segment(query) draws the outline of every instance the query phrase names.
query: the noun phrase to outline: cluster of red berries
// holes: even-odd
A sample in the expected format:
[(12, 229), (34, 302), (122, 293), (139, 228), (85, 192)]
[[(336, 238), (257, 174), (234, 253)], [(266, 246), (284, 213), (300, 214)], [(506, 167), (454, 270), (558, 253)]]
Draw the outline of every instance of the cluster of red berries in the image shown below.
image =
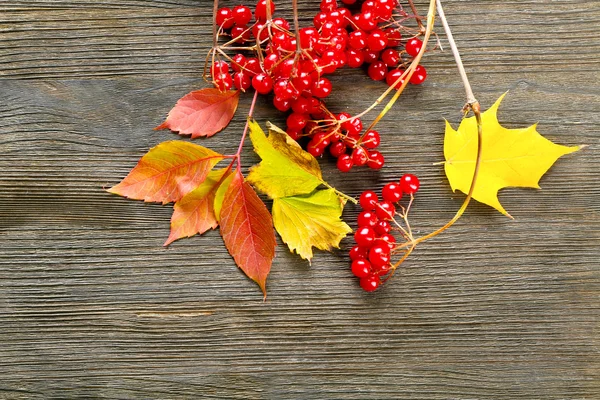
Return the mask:
[[(354, 13), (347, 7), (338, 7), (337, 0), (322, 0), (312, 26), (299, 29), (298, 38), (290, 29), (290, 23), (284, 18), (270, 18), (275, 11), (275, 3), (271, 0), (259, 0), (254, 10), (255, 23), (250, 24), (253, 12), (248, 6), (225, 7), (218, 9), (216, 21), (220, 34), (230, 36), (230, 44), (256, 42), (252, 58), (238, 52), (229, 61), (217, 61), (212, 64), (211, 75), (215, 86), (221, 90), (238, 89), (244, 91), (252, 88), (261, 94), (274, 93), (273, 104), (281, 112), (292, 111), (287, 118), (287, 133), (294, 139), (308, 138), (307, 151), (316, 157), (323, 155), (328, 148), (330, 154), (337, 158), (337, 168), (346, 173), (355, 166), (367, 166), (374, 169), (380, 169), (384, 163), (383, 155), (375, 149), (381, 143), (378, 131), (370, 130), (363, 133), (361, 120), (346, 113), (333, 115), (322, 101), (332, 92), (332, 84), (326, 76), (345, 66), (356, 68), (369, 63), (368, 74), (373, 80), (385, 80), (390, 85), (400, 86), (402, 82), (396, 83), (404, 71), (401, 67), (411, 60), (403, 60), (402, 55), (413, 57), (420, 51), (421, 42), (416, 36), (401, 44), (400, 24), (395, 21), (395, 11), (404, 13), (399, 7), (398, 0), (365, 0)], [(409, 81), (414, 84), (421, 84), (427, 75), (423, 67), (419, 67)], [(358, 0), (341, 0), (345, 5), (353, 6)], [(396, 50), (403, 44), (404, 50)]]
[(390, 221), (395, 222), (394, 217), (397, 213), (395, 204), (401, 200), (404, 193), (412, 196), (417, 192), (420, 186), (418, 178), (411, 174), (404, 174), (398, 182), (392, 182), (385, 185), (381, 192), (382, 202), (374, 191), (365, 191), (360, 195), (359, 203), (363, 211), (358, 216), (357, 221), (358, 227), (354, 235), (356, 245), (350, 250), (349, 255), (352, 261), (351, 268), (352, 273), (360, 280), (360, 285), (365, 291), (370, 292), (375, 290), (382, 284), (381, 277), (389, 274), (392, 269), (391, 257), (396, 247), (396, 240), (392, 233), (393, 228)]

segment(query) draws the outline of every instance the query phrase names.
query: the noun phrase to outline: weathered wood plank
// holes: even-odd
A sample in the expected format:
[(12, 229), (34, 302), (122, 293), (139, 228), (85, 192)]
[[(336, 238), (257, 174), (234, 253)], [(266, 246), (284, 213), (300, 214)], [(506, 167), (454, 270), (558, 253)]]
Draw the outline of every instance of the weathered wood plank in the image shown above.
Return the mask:
[[(161, 247), (168, 234), (170, 207), (123, 200), (101, 190), (119, 181), (148, 148), (175, 135), (152, 131), (181, 94), (204, 85), (199, 77), (210, 31), (209, 1), (0, 1), (0, 219), (0, 399), (91, 398), (362, 398), (592, 399), (600, 397), (599, 315), (600, 189), (600, 111), (599, 62), (600, 9), (596, 1), (448, 1), (446, 7), (481, 102), (488, 105), (510, 88), (499, 118), (512, 128), (540, 121), (539, 131), (562, 144), (589, 144), (588, 150), (562, 158), (541, 181), (543, 191), (508, 189), (500, 197), (516, 220), (512, 221), (477, 203), (451, 231), (420, 247), (401, 273), (373, 296), (362, 293), (351, 276), (344, 253), (351, 241), (335, 254), (318, 254), (311, 268), (280, 248), (268, 284), (269, 298), (264, 304), (257, 287), (238, 272), (216, 232)], [(441, 169), (443, 117), (457, 124), (463, 95), (449, 52), (431, 54), (425, 61), (431, 76), (424, 86), (408, 90), (403, 100), (380, 125), (388, 164), (382, 172), (356, 171), (349, 175), (338, 174), (329, 158), (322, 163), (326, 179), (352, 196), (411, 171), (423, 178), (412, 224), (422, 232), (431, 231), (453, 215), (463, 196), (451, 193)], [(384, 87), (354, 71), (346, 71), (334, 81), (331, 109), (359, 111)], [(250, 99), (244, 97), (238, 116), (225, 131), (201, 143), (223, 152), (235, 151)], [(258, 120), (284, 121), (263, 99), (257, 109)], [(349, 206), (344, 216), (354, 219), (358, 210)], [(248, 150), (243, 165), (258, 161)], [(314, 2), (303, 1), (302, 10), (314, 8)], [(360, 85), (344, 85), (348, 78)]]

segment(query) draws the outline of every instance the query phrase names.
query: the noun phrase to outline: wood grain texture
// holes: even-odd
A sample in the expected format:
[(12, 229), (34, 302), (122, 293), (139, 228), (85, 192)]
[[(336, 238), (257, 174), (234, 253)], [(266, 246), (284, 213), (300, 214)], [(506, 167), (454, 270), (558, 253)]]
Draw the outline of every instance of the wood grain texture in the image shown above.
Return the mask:
[[(268, 284), (269, 296), (265, 304), (255, 284), (243, 276), (228, 255), (217, 231), (161, 247), (168, 234), (171, 207), (124, 200), (102, 191), (122, 179), (146, 150), (176, 135), (153, 131), (180, 96), (204, 85), (200, 76), (209, 46), (211, 2), (207, 0), (0, 1), (0, 399), (191, 399), (202, 398), (255, 399), (382, 399), (600, 399), (600, 155), (600, 6), (596, 0), (531, 1), (451, 0), (444, 6), (481, 103), (488, 106), (504, 91), (511, 90), (498, 115), (508, 127), (520, 127), (540, 121), (539, 132), (562, 145), (588, 144), (588, 149), (561, 159), (541, 181), (542, 190), (506, 189), (499, 196), (515, 222), (489, 208), (475, 203), (449, 232), (422, 245), (397, 276), (374, 295), (361, 292), (350, 273), (346, 256), (350, 239), (334, 254), (317, 253), (311, 268), (279, 246)], [(441, 167), (443, 118), (457, 125), (464, 96), (449, 52), (435, 52), (425, 58), (430, 78), (422, 87), (411, 88), (380, 126), (387, 165), (379, 174), (363, 170), (347, 175), (338, 174), (330, 158), (322, 161), (325, 179), (352, 196), (369, 187), (376, 188), (410, 170), (423, 178), (412, 224), (423, 234), (446, 222), (459, 206), (463, 195), (451, 193)], [(334, 78), (333, 110), (356, 112), (364, 108), (384, 86), (348, 69)], [(236, 149), (250, 98), (244, 98), (233, 124), (213, 138), (196, 142), (229, 154)], [(256, 109), (258, 119), (283, 124), (283, 118), (262, 99)], [(301, 1), (305, 24), (316, 2)], [(247, 145), (246, 168), (258, 161)], [(348, 206), (344, 216), (351, 222), (358, 210)]]

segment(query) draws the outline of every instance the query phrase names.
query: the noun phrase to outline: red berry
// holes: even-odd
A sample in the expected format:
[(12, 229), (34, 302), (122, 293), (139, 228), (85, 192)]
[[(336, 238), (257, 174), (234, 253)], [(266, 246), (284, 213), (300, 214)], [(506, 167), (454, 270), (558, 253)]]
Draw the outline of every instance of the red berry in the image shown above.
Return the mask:
[(252, 17), (252, 12), (250, 8), (242, 5), (238, 5), (233, 8), (232, 12), (232, 16), (234, 20), (236, 25), (243, 26), (241, 25), (246, 25), (251, 21)]
[(355, 4), (357, 0), (341, 0), (343, 4), (347, 5), (351, 5)]
[(371, 292), (375, 290), (379, 287), (381, 283), (381, 278), (377, 275), (370, 275), (368, 276), (360, 279), (360, 284), (361, 288), (367, 292)]
[(293, 112), (295, 113), (290, 114), (287, 119), (287, 126), (291, 129), (296, 130), (300, 130), (304, 128), (309, 118), (310, 117), (306, 114), (302, 114), (298, 113)]
[(253, 77), (252, 81), (252, 85), (257, 92), (261, 94), (268, 94), (273, 88), (273, 82), (270, 76), (265, 73), (259, 73)]
[[(382, 244), (386, 246), (391, 250), (389, 251), (393, 250), (396, 244), (396, 240), (394, 236), (388, 233), (386, 233), (381, 235), (377, 240), (376, 238), (376, 244)], [(375, 229), (376, 231), (376, 226)]]
[(356, 242), (359, 246), (370, 248), (373, 244), (375, 240), (375, 233), (373, 229), (369, 227), (359, 227), (355, 233), (354, 238)]
[(357, 218), (357, 222), (359, 227), (369, 227), (374, 228), (378, 221), (378, 219), (374, 211), (367, 211), (365, 210), (360, 213)]
[(348, 42), (348, 46), (356, 50), (361, 50), (365, 48), (367, 44), (366, 38), (367, 40), (368, 35), (367, 33), (361, 30), (357, 30), (355, 31), (350, 33), (349, 35)]
[(294, 113), (303, 114), (308, 114), (310, 111), (310, 100), (302, 96), (292, 102), (292, 108), (294, 112)]
[(233, 85), (233, 80), (230, 74), (226, 73), (220, 73), (214, 77), (214, 83), (217, 88), (221, 91), (226, 91), (231, 89)]
[(263, 68), (265, 72), (272, 72), (272, 71), (277, 65), (280, 59), (279, 55), (276, 53), (271, 53), (264, 57), (263, 64)]
[(332, 86), (330, 81), (326, 78), (322, 78), (315, 82), (314, 83), (311, 89), (311, 93), (316, 97), (320, 98), (324, 98), (330, 95), (331, 94)]
[(292, 102), (290, 99), (282, 99), (276, 96), (275, 96), (273, 100), (273, 104), (279, 111), (284, 112), (288, 111), (291, 108)]
[(249, 75), (243, 72), (238, 72), (234, 74), (233, 83), (236, 88), (240, 90), (245, 91), (250, 88), (252, 81), (252, 80), (249, 76)]
[(338, 159), (336, 165), (339, 171), (344, 172), (348, 172), (352, 169), (353, 165), (352, 157), (351, 156), (347, 154), (342, 154)]
[(419, 180), (415, 175), (409, 174), (404, 174), (400, 179), (400, 184), (401, 190), (405, 193), (409, 194), (413, 194), (417, 192), (419, 190), (420, 184)]
[(359, 260), (354, 260), (351, 265), (351, 270), (354, 275), (359, 278), (364, 278), (370, 275), (372, 270), (371, 265), (367, 260), (363, 259), (357, 259)]
[(339, 157), (345, 153), (347, 149), (346, 145), (343, 142), (339, 141), (338, 142), (332, 143), (330, 147), (329, 148), (330, 154), (334, 157), (338, 158)]
[(346, 52), (346, 59), (347, 65), (351, 68), (357, 68), (361, 66), (364, 62), (364, 57), (362, 51), (358, 50), (350, 49)]
[(352, 158), (354, 165), (361, 166), (366, 164), (368, 160), (368, 154), (366, 150), (364, 148), (360, 147), (356, 147), (352, 153)]
[(391, 226), (389, 222), (385, 221), (380, 221), (375, 225), (374, 229), (377, 235), (381, 235), (381, 236), (385, 235), (389, 233), (391, 229)]
[(398, 51), (394, 49), (390, 49), (388, 48), (381, 52), (380, 59), (389, 67), (395, 67), (400, 59), (400, 57)]
[(277, 67), (276, 72), (277, 77), (286, 78), (286, 79), (290, 77), (295, 67), (295, 65), (293, 57), (280, 62)]
[(366, 211), (374, 211), (379, 201), (377, 194), (373, 191), (368, 190), (370, 191), (365, 191), (361, 194), (359, 199), (359, 203), (362, 209)]
[(257, 21), (265, 21), (267, 18), (267, 3), (270, 3), (270, 12), (271, 16), (274, 13), (275, 9), (275, 5), (274, 0), (259, 0), (256, 5), (255, 12), (255, 17)]
[(366, 132), (361, 140), (361, 144), (366, 148), (369, 149), (373, 149), (379, 146), (381, 141), (380, 136), (378, 132), (374, 130), (370, 130)]
[(366, 259), (368, 256), (368, 249), (364, 247), (357, 246), (353, 246), (355, 247), (352, 247), (349, 253), (349, 256), (351, 260)]
[(337, 0), (321, 0), (320, 6), (320, 10), (323, 12), (329, 12), (334, 10), (337, 9)]
[(220, 8), (217, 12), (216, 19), (216, 24), (224, 29), (229, 29), (234, 25), (235, 21), (233, 18), (232, 10), (231, 9), (227, 7), (222, 7), (224, 8)]
[(368, 74), (370, 78), (376, 81), (379, 81), (385, 79), (388, 71), (387, 66), (382, 61), (378, 61), (371, 64), (368, 69)]
[(410, 79), (410, 83), (416, 85), (421, 84), (426, 80), (427, 74), (426, 70), (423, 66), (419, 65), (415, 68), (415, 70), (413, 74)]
[(400, 185), (394, 182), (390, 182), (383, 187), (382, 192), (382, 196), (384, 200), (391, 203), (395, 203), (399, 201), (402, 197), (402, 191)]
[(366, 163), (369, 168), (377, 170), (382, 168), (384, 164), (384, 158), (382, 154), (380, 152), (376, 151), (371, 151), (373, 152), (369, 152), (369, 161)]
[(387, 201), (382, 201), (384, 202), (379, 203), (375, 209), (376, 214), (379, 219), (382, 220), (388, 220), (392, 219), (395, 213), (395, 207), (392, 203)]
[[(286, 131), (287, 134), (293, 139), (297, 141), (302, 137), (302, 131), (300, 131), (290, 130), (289, 127)], [(286, 100), (284, 101), (288, 101), (290, 100)]]
[(314, 137), (307, 145), (307, 152), (309, 152), (313, 157), (317, 157), (321, 156), (324, 152), (326, 148), (327, 147), (317, 141), (314, 140)]
[[(386, 82), (389, 86), (393, 86), (399, 78), (401, 78), (404, 73), (404, 71), (399, 69), (393, 69), (388, 72), (388, 73), (386, 77)], [(394, 88), (398, 90), (399, 90), (405, 80), (404, 78), (398, 82)]]
[(377, 23), (375, 20), (375, 15), (370, 11), (367, 11), (360, 13), (356, 19), (355, 24), (361, 29), (365, 31), (371, 31), (377, 27)]
[(421, 51), (422, 45), (423, 44), (421, 40), (417, 38), (411, 38), (405, 45), (405, 49), (408, 54), (413, 57), (417, 56), (417, 54)]
[(365, 63), (370, 64), (376, 62), (379, 58), (380, 53), (370, 50), (363, 50), (363, 56)]
[(232, 69), (236, 72), (241, 72), (245, 66), (247, 61), (245, 56), (239, 53), (232, 57), (232, 61), (231, 63)]
[(316, 29), (320, 29), (327, 20), (328, 16), (328, 13), (326, 12), (321, 12), (317, 14), (316, 15), (313, 19), (313, 25), (314, 25)]
[(396, 47), (400, 45), (401, 35), (400, 31), (398, 29), (394, 28), (388, 28), (384, 30), (388, 38), (388, 47)]
[(260, 63), (258, 59), (254, 57), (247, 59), (245, 65), (245, 70), (251, 75), (249, 76), (253, 76), (261, 72), (261, 68)]
[(277, 27), (281, 28), (281, 30), (288, 31), (289, 31), (290, 27), (290, 25), (288, 21), (286, 19), (282, 18), (274, 18), (272, 21), (273, 24)]
[(367, 38), (367, 45), (370, 50), (375, 51), (380, 51), (386, 48), (388, 44), (388, 39), (386, 34), (380, 29), (375, 29), (377, 30), (373, 30)]
[(291, 84), (288, 79), (278, 79), (274, 86), (274, 90), (275, 96), (279, 97), (282, 99), (292, 99), (297, 97), (298, 93), (295, 89)]
[(391, 258), (390, 255), (390, 247), (386, 244), (382, 245), (376, 244), (370, 248), (369, 253), (368, 259), (372, 266), (378, 269), (385, 266), (389, 263)]
[(246, 41), (250, 41), (251, 37), (251, 32), (248, 28), (247, 26), (243, 25), (240, 26), (236, 25), (231, 29), (231, 35), (232, 39), (234, 39), (236, 43), (245, 43)]
[(301, 47), (304, 49), (311, 49), (318, 42), (319, 38), (319, 34), (316, 28), (310, 27), (305, 27), (300, 29), (299, 34)]
[(221, 61), (216, 61), (213, 65), (211, 69), (211, 75), (216, 76), (220, 74), (227, 74), (229, 70), (229, 66), (227, 62), (223, 61), (219, 60)]

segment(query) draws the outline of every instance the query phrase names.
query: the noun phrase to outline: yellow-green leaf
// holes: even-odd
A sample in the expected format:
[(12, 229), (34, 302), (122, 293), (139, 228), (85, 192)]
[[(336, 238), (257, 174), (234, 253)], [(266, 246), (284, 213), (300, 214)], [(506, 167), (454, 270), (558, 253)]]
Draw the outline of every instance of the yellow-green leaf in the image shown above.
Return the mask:
[(231, 174), (225, 178), (216, 191), (213, 205), (214, 213), (217, 222), (220, 222), (220, 215), (225, 195), (230, 184), (235, 174)]
[[(555, 144), (538, 133), (535, 125), (522, 129), (507, 129), (500, 125), (497, 118), (497, 110), (504, 96), (503, 94), (493, 106), (482, 114), (482, 147), (480, 168), (472, 198), (496, 209), (505, 215), (510, 216), (499, 202), (497, 194), (500, 189), (507, 187), (526, 187), (539, 188), (539, 180), (556, 161), (561, 156), (579, 150), (581, 146), (569, 147)], [(447, 121), (444, 141), (445, 171), (453, 191), (459, 190), (466, 194), (469, 190), (474, 171), (477, 151), (477, 126), (475, 117), (464, 118), (456, 132)]]
[(256, 121), (251, 121), (249, 126), (251, 139), (256, 153), (261, 157), (262, 161), (250, 170), (247, 181), (253, 185), (260, 191), (266, 194), (272, 199), (310, 193), (323, 183), (321, 172), (317, 160), (307, 152), (302, 150), (300, 146), (283, 131), (271, 127), (268, 138)]
[(331, 189), (318, 190), (308, 195), (294, 196), (274, 199), (272, 210), (273, 220), (275, 228), (292, 252), (296, 252), (304, 259), (310, 260), (313, 255), (312, 246), (322, 250), (330, 250), (334, 247), (339, 249), (339, 243), (346, 235), (352, 231), (350, 227), (340, 219), (343, 209), (343, 205), (335, 191)]

